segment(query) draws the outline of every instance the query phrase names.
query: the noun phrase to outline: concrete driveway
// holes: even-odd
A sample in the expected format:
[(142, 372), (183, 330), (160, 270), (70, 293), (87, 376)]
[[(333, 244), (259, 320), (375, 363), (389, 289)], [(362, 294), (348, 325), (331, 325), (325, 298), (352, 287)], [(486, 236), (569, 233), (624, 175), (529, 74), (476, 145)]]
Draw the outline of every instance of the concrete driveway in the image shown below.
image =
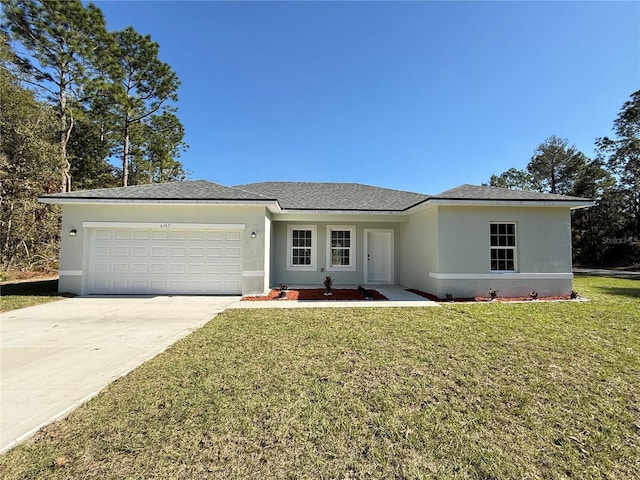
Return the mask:
[(155, 296), (151, 297), (77, 297), (0, 314), (0, 452), (4, 452), (30, 436), (43, 426), (63, 417), (75, 408), (95, 395), (113, 380), (127, 373), (205, 323), (228, 306), (236, 302), (240, 297)]

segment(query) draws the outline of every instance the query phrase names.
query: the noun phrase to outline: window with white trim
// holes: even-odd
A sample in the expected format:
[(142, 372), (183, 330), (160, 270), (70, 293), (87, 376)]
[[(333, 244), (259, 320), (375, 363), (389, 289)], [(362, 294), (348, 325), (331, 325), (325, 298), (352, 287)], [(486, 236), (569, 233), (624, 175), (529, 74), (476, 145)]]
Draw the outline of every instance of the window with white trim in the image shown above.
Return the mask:
[(509, 222), (491, 222), (490, 227), (491, 271), (498, 272), (516, 272), (516, 224)]
[(317, 243), (316, 226), (300, 225), (288, 225), (288, 264), (287, 268), (290, 270), (316, 270), (316, 257)]
[(355, 271), (355, 255), (356, 235), (354, 226), (327, 226), (327, 270), (334, 271), (342, 270), (351, 271)]

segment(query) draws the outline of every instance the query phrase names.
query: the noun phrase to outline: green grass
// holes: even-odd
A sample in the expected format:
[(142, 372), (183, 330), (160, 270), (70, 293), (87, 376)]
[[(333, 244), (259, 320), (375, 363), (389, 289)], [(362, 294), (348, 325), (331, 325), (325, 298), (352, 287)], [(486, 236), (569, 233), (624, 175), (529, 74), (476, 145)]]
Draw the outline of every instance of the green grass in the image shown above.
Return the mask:
[(575, 288), (591, 302), (446, 305), (440, 308), (243, 310), (227, 311), (162, 354), (113, 384), (63, 421), (47, 427), (29, 441), (0, 457), (0, 478), (26, 478), (409, 478), (591, 478), (632, 479), (640, 469), (640, 281), (586, 277), (576, 279)]
[(66, 298), (58, 293), (58, 280), (38, 280), (36, 281), (6, 284), (0, 286), (0, 312), (3, 312), (54, 301)]

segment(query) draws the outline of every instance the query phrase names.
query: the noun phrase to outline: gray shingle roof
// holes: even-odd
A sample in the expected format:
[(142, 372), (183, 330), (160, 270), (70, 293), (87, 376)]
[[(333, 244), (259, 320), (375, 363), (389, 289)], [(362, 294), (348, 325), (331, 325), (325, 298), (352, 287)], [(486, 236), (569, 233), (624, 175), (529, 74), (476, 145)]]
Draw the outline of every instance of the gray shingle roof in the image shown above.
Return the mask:
[(192, 181), (160, 183), (101, 189), (75, 191), (64, 193), (42, 195), (41, 198), (62, 199), (70, 199), (141, 200), (257, 200), (264, 201), (270, 199), (254, 192), (249, 192), (203, 180)]
[(236, 186), (235, 188), (258, 193), (264, 196), (277, 199), (282, 208), (300, 210), (339, 210), (362, 211), (402, 211), (429, 198), (427, 195), (353, 183), (284, 182), (263, 182)]
[(590, 202), (590, 200), (584, 198), (561, 195), (528, 191), (523, 191), (487, 186), (478, 186), (465, 184), (430, 197), (432, 199), (459, 200), (495, 200), (518, 201), (574, 201)]
[(121, 201), (133, 200), (168, 201), (208, 201), (277, 202), (284, 210), (324, 210), (401, 212), (429, 200), (452, 200), (527, 201), (581, 202), (586, 205), (591, 201), (583, 198), (465, 184), (434, 196), (353, 183), (283, 182), (263, 182), (230, 187), (203, 180), (199, 180), (101, 189), (76, 191), (65, 193), (42, 195), (39, 199), (56, 204), (56, 200)]

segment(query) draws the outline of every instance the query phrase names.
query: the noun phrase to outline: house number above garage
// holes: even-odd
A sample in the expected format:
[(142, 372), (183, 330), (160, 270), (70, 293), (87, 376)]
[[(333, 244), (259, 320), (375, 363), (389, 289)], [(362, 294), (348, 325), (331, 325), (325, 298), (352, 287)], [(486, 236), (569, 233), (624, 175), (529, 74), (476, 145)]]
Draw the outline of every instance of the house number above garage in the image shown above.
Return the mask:
[(81, 224), (85, 228), (119, 228), (152, 229), (167, 229), (190, 230), (243, 230), (247, 227), (242, 223), (216, 223), (210, 224), (198, 223), (162, 222), (158, 223), (152, 222), (98, 222), (85, 221)]

